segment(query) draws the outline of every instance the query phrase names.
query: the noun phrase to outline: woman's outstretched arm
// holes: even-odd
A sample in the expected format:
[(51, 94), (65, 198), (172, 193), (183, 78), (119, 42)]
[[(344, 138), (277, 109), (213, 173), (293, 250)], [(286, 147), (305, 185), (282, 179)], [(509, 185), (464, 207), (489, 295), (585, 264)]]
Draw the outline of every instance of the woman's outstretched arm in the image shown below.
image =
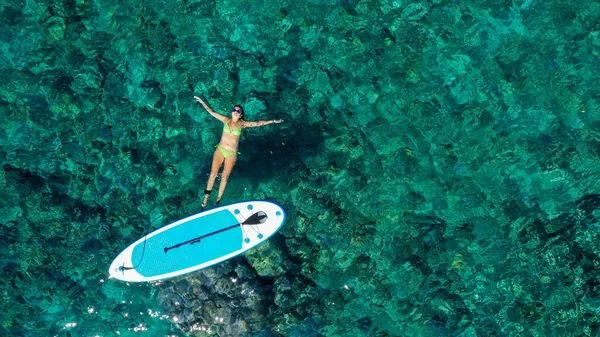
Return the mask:
[(285, 122), (282, 120), (268, 120), (266, 121), (244, 121), (243, 123), (243, 127), (258, 127), (270, 124), (276, 123), (277, 124)]
[(218, 119), (224, 123), (225, 123), (228, 121), (228, 117), (224, 116), (213, 111), (200, 97), (196, 96), (194, 96), (194, 99), (203, 105), (207, 112), (217, 119)]

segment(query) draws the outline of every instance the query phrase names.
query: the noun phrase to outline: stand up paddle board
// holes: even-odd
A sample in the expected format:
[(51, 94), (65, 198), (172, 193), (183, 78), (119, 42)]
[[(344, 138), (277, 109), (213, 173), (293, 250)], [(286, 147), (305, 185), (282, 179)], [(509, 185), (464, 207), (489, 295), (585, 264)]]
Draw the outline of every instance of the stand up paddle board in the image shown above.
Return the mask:
[(286, 218), (285, 212), (279, 204), (267, 201), (246, 201), (220, 207), (196, 214), (167, 225), (137, 240), (118, 255), (109, 268), (110, 277), (129, 282), (140, 282), (161, 280), (185, 274), (211, 266), (236, 256), (264, 242), (281, 228)]

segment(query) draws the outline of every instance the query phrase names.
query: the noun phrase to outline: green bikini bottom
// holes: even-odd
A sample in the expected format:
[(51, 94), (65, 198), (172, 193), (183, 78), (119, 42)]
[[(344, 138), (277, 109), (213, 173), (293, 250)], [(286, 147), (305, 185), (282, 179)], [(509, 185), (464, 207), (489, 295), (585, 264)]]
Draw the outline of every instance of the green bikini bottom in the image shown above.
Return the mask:
[(240, 154), (240, 152), (238, 152), (230, 150), (224, 148), (218, 144), (215, 147), (221, 152), (225, 159), (226, 158), (233, 156), (237, 154)]

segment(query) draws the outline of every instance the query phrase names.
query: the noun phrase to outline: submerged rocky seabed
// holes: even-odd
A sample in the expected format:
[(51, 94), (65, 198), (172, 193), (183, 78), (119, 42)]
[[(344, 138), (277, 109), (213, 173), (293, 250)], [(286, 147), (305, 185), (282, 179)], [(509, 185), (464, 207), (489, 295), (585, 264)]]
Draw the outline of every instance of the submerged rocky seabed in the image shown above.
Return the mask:
[[(598, 71), (600, 64), (600, 4), (596, 1), (372, 1), (368, 0), (252, 1), (30, 1), (0, 3), (0, 201), (1, 335), (6, 336), (502, 336), (595, 336), (599, 334), (600, 124)], [(245, 131), (237, 164), (223, 202), (266, 198), (280, 202), (289, 214), (282, 231), (256, 250), (207, 270), (153, 284), (128, 284), (106, 278), (109, 264), (121, 250), (148, 231), (198, 211), (220, 126), (192, 99), (192, 95), (201, 95), (219, 112), (227, 113), (233, 104), (244, 104), (247, 120), (284, 119), (286, 123)]]

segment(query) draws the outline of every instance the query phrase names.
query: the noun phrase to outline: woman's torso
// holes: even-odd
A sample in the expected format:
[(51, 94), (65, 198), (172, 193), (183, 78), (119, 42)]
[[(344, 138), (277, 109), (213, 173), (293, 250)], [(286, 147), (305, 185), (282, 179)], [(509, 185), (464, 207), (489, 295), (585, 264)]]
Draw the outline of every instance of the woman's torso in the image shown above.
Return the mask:
[(237, 151), (242, 128), (242, 122), (240, 121), (234, 124), (230, 118), (224, 125), (221, 139), (219, 143), (223, 148), (233, 151)]

